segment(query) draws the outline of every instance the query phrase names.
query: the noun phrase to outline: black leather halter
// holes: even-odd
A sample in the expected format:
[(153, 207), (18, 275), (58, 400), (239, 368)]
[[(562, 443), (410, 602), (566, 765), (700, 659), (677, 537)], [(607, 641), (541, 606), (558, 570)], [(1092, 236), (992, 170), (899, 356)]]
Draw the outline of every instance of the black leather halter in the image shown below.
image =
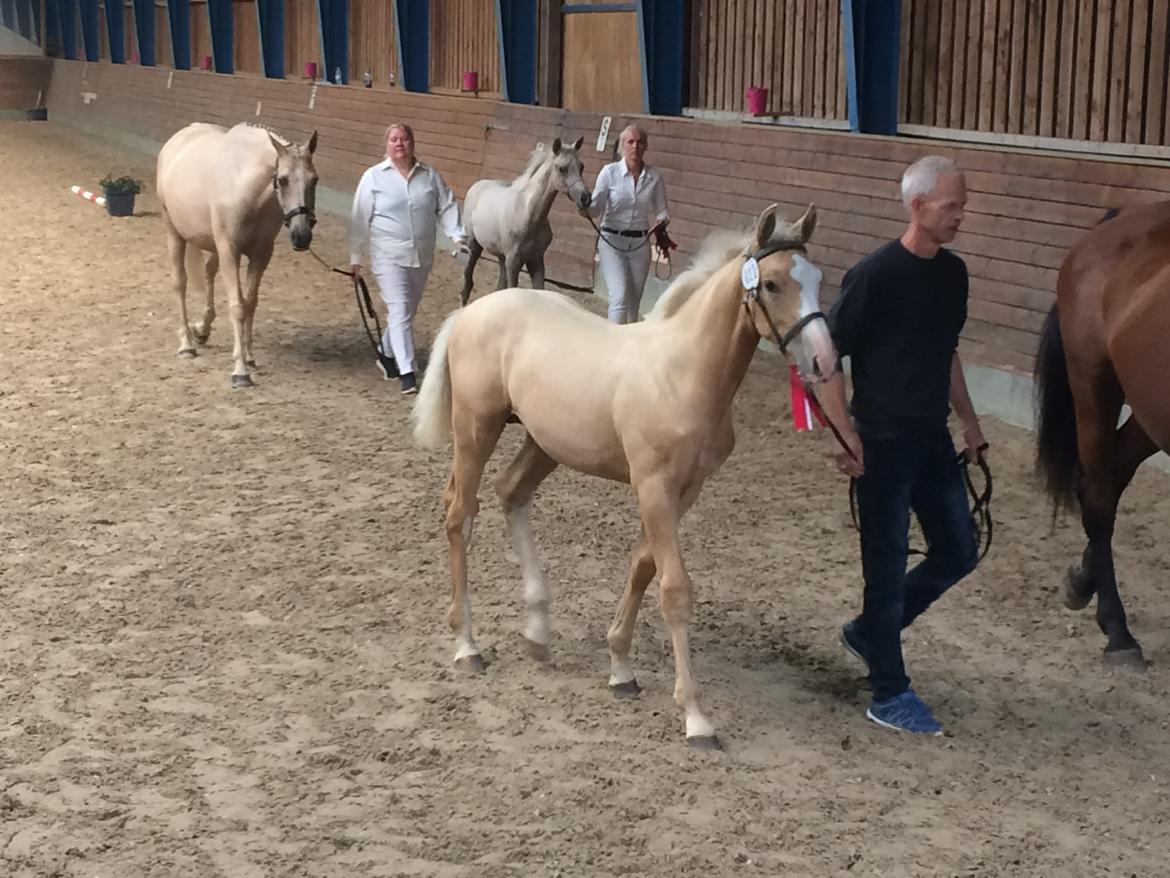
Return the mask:
[[(752, 302), (759, 308), (781, 353), (787, 355), (788, 347), (807, 325), (816, 320), (826, 320), (825, 314), (818, 310), (804, 315), (785, 333), (781, 334), (760, 295), (759, 279), (751, 288), (745, 287), (743, 301), (745, 310), (750, 318)], [(762, 247), (746, 258), (758, 262), (767, 256), (782, 251), (806, 254), (806, 250), (802, 242), (788, 240), (774, 242)]]
[[(283, 220), (283, 225), (288, 228), (292, 220), (298, 216), (305, 214), (308, 218), (310, 229), (316, 225), (316, 219), (314, 211), (305, 205), (300, 205), (284, 213)], [(278, 204), (279, 202), (279, 194), (278, 171), (274, 169), (272, 177), (272, 183), (274, 191), (278, 193)]]

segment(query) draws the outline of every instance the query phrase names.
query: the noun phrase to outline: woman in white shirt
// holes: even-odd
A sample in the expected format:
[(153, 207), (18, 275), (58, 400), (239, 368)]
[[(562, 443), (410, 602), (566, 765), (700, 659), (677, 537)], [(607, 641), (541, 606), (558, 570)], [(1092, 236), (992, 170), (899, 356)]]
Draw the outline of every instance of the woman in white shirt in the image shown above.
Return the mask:
[(350, 269), (360, 278), (365, 257), (369, 256), (371, 269), (387, 309), (387, 325), (382, 339), (379, 364), (386, 379), (399, 377), (403, 394), (417, 393), (416, 364), (411, 325), (433, 264), (437, 225), (440, 221), (444, 232), (462, 247), (465, 236), (459, 222), (459, 210), (453, 194), (438, 171), (416, 160), (413, 130), (407, 124), (390, 124), (386, 134), (386, 159), (364, 171), (355, 194), (349, 227)]
[(658, 170), (645, 164), (643, 159), (648, 141), (646, 133), (636, 125), (629, 125), (619, 135), (619, 145), (622, 158), (603, 167), (597, 178), (590, 207), (582, 215), (600, 216), (599, 262), (608, 293), (608, 319), (619, 324), (638, 321), (642, 296), (651, 260), (652, 234), (658, 226), (665, 226), (669, 221), (664, 180)]

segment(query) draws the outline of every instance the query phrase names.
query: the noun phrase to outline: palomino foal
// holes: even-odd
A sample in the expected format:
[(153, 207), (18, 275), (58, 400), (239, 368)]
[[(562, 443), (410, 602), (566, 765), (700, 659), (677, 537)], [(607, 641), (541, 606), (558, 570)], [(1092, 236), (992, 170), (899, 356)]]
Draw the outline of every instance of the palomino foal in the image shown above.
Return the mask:
[(544, 288), (544, 255), (552, 240), (552, 229), (548, 217), (557, 194), (564, 193), (579, 208), (587, 208), (591, 202), (591, 193), (582, 180), (583, 164), (578, 153), (584, 138), (565, 146), (558, 137), (549, 149), (542, 144), (534, 149), (524, 172), (510, 183), (499, 180), (479, 180), (469, 188), (464, 205), (464, 226), (471, 256), (465, 268), (461, 302), (465, 306), (472, 292), (475, 266), (485, 250), (497, 256), (499, 263), (498, 289), (518, 286), (521, 269), (527, 266), (534, 289)]
[[(252, 349), (253, 324), (261, 278), (271, 258), (275, 240), (282, 225), (287, 226), (294, 250), (307, 250), (311, 244), (317, 176), (311, 159), (317, 144), (316, 131), (305, 144), (293, 144), (259, 126), (241, 123), (229, 130), (214, 124), (194, 123), (173, 134), (160, 151), (157, 164), (157, 190), (167, 234), (179, 311), (179, 356), (196, 356), (196, 342), (207, 343), (214, 318), (214, 278), (222, 267), (235, 337), (232, 387), (246, 387), (254, 384), (248, 369), (256, 367)], [(202, 274), (206, 288), (206, 310), (194, 333), (188, 321), (186, 296), (188, 265)], [(248, 258), (246, 284), (241, 288), (241, 259)], [(207, 254), (199, 266), (199, 250)]]
[(816, 223), (812, 206), (798, 222), (777, 230), (774, 204), (762, 213), (753, 232), (705, 247), (693, 268), (679, 277), (647, 321), (619, 326), (589, 312), (564, 296), (539, 290), (507, 289), (483, 298), (447, 318), (436, 339), (430, 369), (413, 413), (416, 441), (437, 448), (454, 439), (453, 469), (443, 495), (453, 589), (448, 619), (456, 641), (456, 663), (473, 670), (483, 666), (473, 635), (467, 576), (467, 550), (478, 505), (477, 492), (486, 463), (511, 413), (518, 415), (527, 434), (524, 446), (495, 482), (523, 570), (528, 617), (525, 634), (537, 659), (548, 655), (550, 594), (529, 526), (528, 511), (535, 489), (558, 465), (632, 485), (641, 512), (642, 531), (631, 560), (627, 584), (609, 633), (612, 690), (622, 696), (640, 691), (628, 658), (636, 617), (646, 588), (657, 572), (661, 577), (661, 607), (672, 636), (676, 675), (674, 699), (684, 712), (687, 741), (698, 748), (718, 746), (715, 730), (700, 707), (699, 688), (692, 674), (689, 637), (694, 592), (679, 546), (679, 521), (733, 448), (732, 401), (762, 336), (775, 339), (787, 354), (796, 340), (819, 380), (832, 376), (838, 361), (817, 299), (821, 273), (806, 257), (804, 246)]

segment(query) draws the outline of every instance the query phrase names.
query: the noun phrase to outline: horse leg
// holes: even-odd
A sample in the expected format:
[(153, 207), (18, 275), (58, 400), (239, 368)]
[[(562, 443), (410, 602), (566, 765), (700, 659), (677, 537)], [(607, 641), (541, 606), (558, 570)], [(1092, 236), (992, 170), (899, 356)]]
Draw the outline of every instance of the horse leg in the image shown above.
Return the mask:
[(186, 249), (189, 245), (167, 221), (168, 249), (172, 264), (173, 281), (179, 307), (179, 328), (180, 346), (178, 352), (178, 356), (196, 357), (196, 347), (189, 323), (186, 302), (187, 277), (186, 264)]
[[(656, 573), (655, 561), (643, 526), (637, 543), (631, 555), (627, 584), (607, 636), (611, 657), (610, 689), (617, 697), (634, 697), (641, 691), (633, 671), (629, 656), (636, 620), (646, 589)], [(735, 442), (733, 428), (729, 417), (725, 417), (720, 430), (716, 435), (702, 467), (702, 474), (693, 480), (683, 492), (679, 505), (680, 520), (697, 499), (706, 478), (720, 467), (733, 450)]]
[(495, 487), (503, 506), (513, 544), (519, 558), (525, 589), (525, 600), (528, 617), (524, 634), (531, 656), (542, 662), (549, 660), (551, 636), (550, 610), (551, 592), (542, 568), (530, 525), (529, 515), (532, 496), (539, 485), (558, 466), (557, 462), (544, 452), (529, 435), (519, 453), (497, 479)]
[(258, 292), (262, 277), (271, 259), (273, 248), (269, 247), (266, 251), (249, 256), (246, 277), (246, 288), (242, 300), (244, 316), (244, 345), (246, 366), (251, 369), (255, 369), (257, 365), (254, 358), (253, 349), (253, 335), (254, 317), (258, 302)]
[(467, 264), (463, 270), (464, 284), (460, 294), (461, 306), (466, 306), (474, 287), (474, 270), (483, 252), (483, 247), (473, 238), (468, 241), (469, 255)]
[(219, 264), (217, 253), (211, 253), (204, 258), (204, 272), (206, 299), (205, 310), (202, 320), (198, 323), (195, 332), (196, 341), (201, 345), (205, 345), (209, 339), (213, 322), (216, 315), (214, 301), (214, 283)]
[(500, 254), (498, 264), (499, 269), (498, 274), (498, 280), (496, 290), (501, 290), (509, 287), (508, 279), (509, 275), (507, 268), (508, 261), (504, 254)]
[(449, 627), (455, 635), (456, 648), (455, 664), (469, 671), (477, 671), (483, 669), (483, 661), (472, 635), (471, 603), (467, 583), (467, 558), (473, 530), (474, 518), (479, 508), (477, 493), (486, 463), (495, 447), (504, 426), (503, 416), (479, 419), (456, 408), (453, 414), (453, 433), (454, 451), (452, 472), (444, 493), (445, 523), (448, 540), (452, 590), (448, 616)]
[(526, 264), (527, 269), (530, 275), (532, 289), (545, 289), (545, 268), (543, 255), (529, 260)]
[(234, 366), (231, 381), (233, 388), (251, 387), (254, 383), (246, 368), (244, 343), (245, 335), (245, 314), (240, 285), (240, 251), (230, 242), (218, 243), (218, 247), (218, 260), (224, 278), (234, 334), (233, 362)]
[(678, 541), (678, 528), (681, 506), (679, 494), (666, 478), (654, 477), (640, 481), (636, 489), (644, 527), (655, 564), (661, 576), (660, 591), (663, 616), (671, 629), (676, 673), (674, 700), (685, 712), (686, 739), (695, 749), (717, 749), (719, 744), (713, 727), (700, 708), (698, 686), (694, 679), (691, 663), (688, 628), (693, 610), (693, 585), (684, 565)]
[(519, 286), (519, 278), (523, 265), (523, 261), (518, 253), (513, 253), (507, 260), (507, 288), (515, 288)]

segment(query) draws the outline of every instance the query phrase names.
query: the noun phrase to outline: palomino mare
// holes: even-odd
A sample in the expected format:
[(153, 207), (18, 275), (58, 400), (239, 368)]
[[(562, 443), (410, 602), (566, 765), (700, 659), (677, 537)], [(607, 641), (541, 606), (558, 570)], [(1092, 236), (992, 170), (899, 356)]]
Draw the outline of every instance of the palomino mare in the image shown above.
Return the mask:
[[(246, 387), (254, 384), (248, 370), (255, 367), (252, 348), (253, 324), (261, 278), (271, 258), (275, 240), (282, 225), (288, 227), (293, 249), (306, 251), (311, 244), (317, 176), (311, 159), (317, 144), (316, 131), (305, 144), (293, 144), (261, 127), (242, 122), (229, 130), (217, 125), (194, 123), (173, 134), (160, 151), (157, 166), (157, 191), (167, 232), (180, 318), (180, 356), (196, 356), (196, 341), (206, 344), (215, 315), (214, 278), (222, 266), (235, 338), (232, 387)], [(202, 274), (206, 287), (206, 311), (193, 332), (188, 321), (186, 299), (188, 268)], [(242, 256), (248, 257), (246, 285), (241, 292), (240, 272)], [(199, 266), (198, 250), (208, 254)]]
[(426, 447), (440, 447), (453, 437), (453, 468), (443, 496), (453, 586), (448, 621), (456, 639), (455, 663), (473, 671), (483, 666), (473, 635), (467, 577), (467, 556), (482, 473), (512, 411), (528, 433), (521, 451), (495, 481), (522, 569), (528, 615), (525, 636), (536, 659), (547, 658), (551, 637), (548, 587), (529, 526), (529, 505), (538, 485), (558, 466), (632, 485), (640, 508), (642, 531), (630, 562), (628, 581), (608, 636), (611, 658), (610, 688), (620, 696), (639, 692), (629, 655), (636, 617), (645, 590), (657, 571), (661, 574), (661, 607), (672, 634), (676, 676), (674, 700), (684, 710), (687, 741), (698, 748), (718, 746), (713, 726), (703, 714), (691, 666), (688, 626), (692, 613), (692, 587), (679, 544), (679, 520), (697, 498), (704, 481), (718, 469), (733, 449), (732, 402), (762, 336), (776, 339), (787, 354), (794, 339), (800, 338), (821, 381), (836, 369), (836, 356), (817, 298), (822, 273), (804, 256), (804, 244), (815, 226), (815, 209), (776, 232), (775, 204), (764, 211), (751, 233), (709, 241), (690, 270), (679, 276), (647, 321), (618, 326), (556, 293), (518, 288), (496, 292), (449, 316), (437, 334), (431, 368), (413, 412), (415, 441)]
[(510, 183), (499, 180), (479, 180), (471, 186), (465, 199), (463, 223), (471, 256), (465, 267), (461, 303), (466, 306), (472, 292), (475, 266), (485, 249), (499, 259), (499, 276), (497, 290), (517, 286), (522, 267), (528, 268), (533, 288), (544, 289), (544, 254), (552, 240), (552, 230), (548, 217), (558, 192), (564, 193), (581, 209), (587, 208), (591, 201), (591, 193), (582, 180), (583, 165), (578, 152), (584, 138), (580, 138), (571, 146), (564, 145), (558, 137), (548, 150), (542, 143), (532, 151), (525, 171)]
[[(1039, 421), (1037, 462), (1057, 509), (1071, 507), (1078, 498), (1087, 543), (1081, 564), (1069, 569), (1065, 583), (1065, 604), (1071, 609), (1083, 609), (1097, 594), (1097, 622), (1107, 639), (1104, 655), (1107, 663), (1145, 668), (1142, 649), (1129, 631), (1115, 576), (1112, 539), (1119, 500), (1141, 462), (1160, 450), (1170, 451), (1170, 398), (1166, 384), (1170, 369), (1170, 201), (1124, 209), (1092, 230), (1071, 248), (1059, 270), (1055, 303), (1043, 330), (1035, 367)], [(1119, 417), (1125, 402), (1133, 412), (1118, 429)]]

